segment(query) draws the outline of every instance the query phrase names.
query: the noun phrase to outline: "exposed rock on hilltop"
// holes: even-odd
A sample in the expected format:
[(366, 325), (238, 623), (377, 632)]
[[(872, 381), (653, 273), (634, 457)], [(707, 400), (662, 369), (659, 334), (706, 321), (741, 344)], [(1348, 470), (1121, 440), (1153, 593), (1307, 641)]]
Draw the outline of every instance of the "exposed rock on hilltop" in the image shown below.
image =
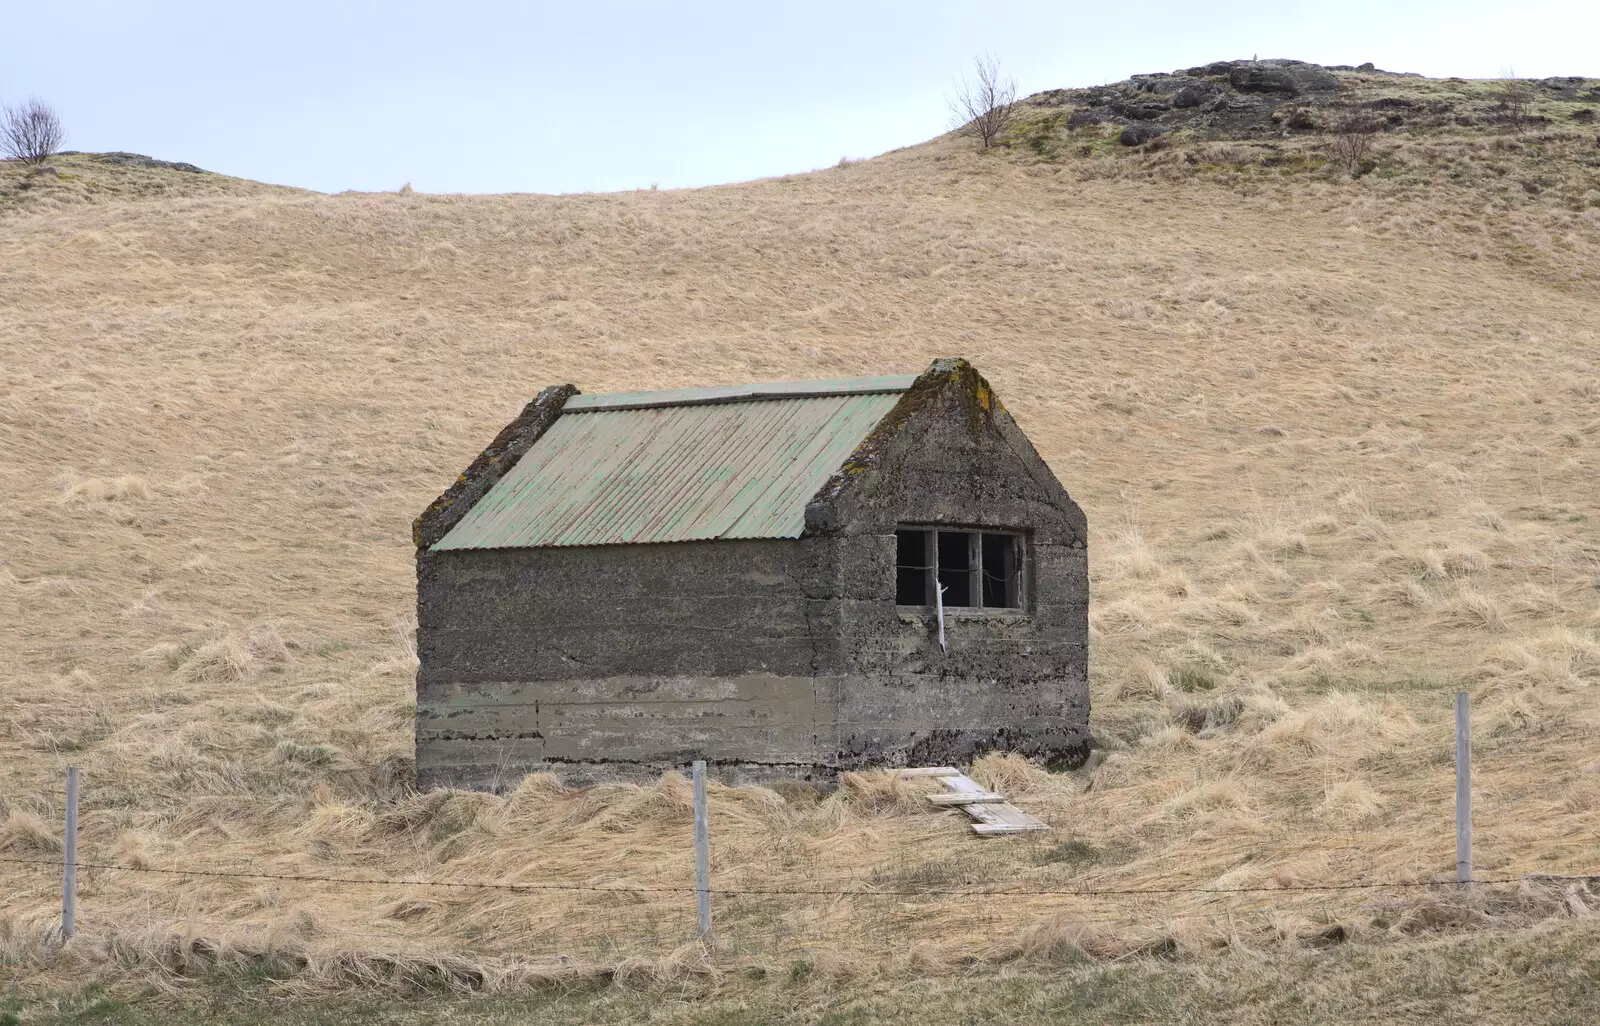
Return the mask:
[[(1387, 127), (1487, 126), (1506, 121), (1514, 114), (1537, 123), (1550, 117), (1509, 111), (1506, 103), (1490, 91), (1493, 84), (1454, 79), (1444, 81), (1463, 87), (1455, 90), (1421, 88), (1439, 84), (1415, 74), (1384, 72), (1371, 64), (1323, 66), (1291, 59), (1216, 62), (1173, 72), (1135, 75), (1123, 82), (1084, 89), (1059, 89), (1035, 94), (1025, 101), (1037, 108), (1071, 108), (1065, 124), (1069, 130), (1094, 125), (1122, 125), (1121, 141), (1136, 146), (1164, 133), (1185, 128), (1207, 138), (1243, 138), (1277, 136), (1326, 128), (1340, 115), (1363, 110)], [(1572, 76), (1526, 82), (1534, 98), (1575, 103), (1600, 101), (1600, 83)], [(1570, 116), (1580, 120), (1586, 115), (1580, 110)]]
[(1341, 87), (1338, 79), (1320, 66), (1294, 61), (1267, 61), (1263, 62), (1223, 62), (1201, 69), (1204, 74), (1215, 76), (1227, 73), (1230, 85), (1241, 92), (1282, 94), (1293, 97), (1305, 92), (1336, 91)]
[(117, 151), (98, 154), (93, 158), (102, 163), (120, 166), (150, 169), (167, 169), (195, 173), (207, 173), (201, 168), (190, 163), (160, 160), (141, 154)]

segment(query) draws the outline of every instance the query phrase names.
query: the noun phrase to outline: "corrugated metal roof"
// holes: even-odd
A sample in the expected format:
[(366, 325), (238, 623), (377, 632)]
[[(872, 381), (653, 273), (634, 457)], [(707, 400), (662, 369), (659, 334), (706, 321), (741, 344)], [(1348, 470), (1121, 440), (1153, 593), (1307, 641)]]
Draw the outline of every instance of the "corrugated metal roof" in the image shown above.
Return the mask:
[(900, 398), (914, 376), (834, 381), (572, 397), (555, 423), (433, 548), (437, 550), (645, 543), (719, 539), (799, 537), (807, 502)]

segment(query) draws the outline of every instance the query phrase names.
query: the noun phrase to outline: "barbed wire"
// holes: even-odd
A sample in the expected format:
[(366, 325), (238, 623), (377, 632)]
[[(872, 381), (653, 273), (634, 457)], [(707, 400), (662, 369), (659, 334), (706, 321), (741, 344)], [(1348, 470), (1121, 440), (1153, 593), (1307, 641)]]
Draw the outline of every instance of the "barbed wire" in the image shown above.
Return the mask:
[[(813, 888), (709, 888), (711, 893), (724, 896), (919, 897), (923, 896), (977, 898), (1012, 896), (1079, 896), (1083, 897), (1188, 894), (1211, 895), (1258, 893), (1330, 892), (1361, 890), (1405, 889), (1497, 885), (1534, 881), (1591, 883), (1600, 880), (1600, 874), (1537, 874), (1515, 876), (1481, 877), (1468, 881), (1446, 880), (1420, 881), (1354, 881), (1339, 883), (1217, 888), (1195, 887), (1053, 888), (1024, 889), (1005, 887), (982, 890), (964, 889), (886, 889), (867, 886), (854, 890)], [(598, 893), (631, 893), (693, 894), (699, 889), (691, 885), (663, 886), (577, 884), (336, 877), (305, 874), (245, 872), (132, 866), (76, 861), (77, 869), (195, 877), (325, 883), (361, 886), (434, 887), (531, 893), (567, 891)], [(66, 860), (0, 858), (1, 863), (65, 868)]]

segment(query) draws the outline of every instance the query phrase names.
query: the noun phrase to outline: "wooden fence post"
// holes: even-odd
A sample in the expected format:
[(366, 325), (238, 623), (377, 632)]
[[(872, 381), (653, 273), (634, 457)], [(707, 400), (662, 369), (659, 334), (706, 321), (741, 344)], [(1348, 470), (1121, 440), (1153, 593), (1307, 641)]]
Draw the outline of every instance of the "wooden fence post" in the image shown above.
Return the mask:
[(69, 767), (67, 773), (67, 790), (61, 932), (63, 943), (70, 941), (75, 931), (78, 814), (80, 771), (78, 767)]
[(1470, 694), (1462, 690), (1455, 695), (1456, 819), (1457, 863), (1458, 886), (1465, 887), (1472, 881), (1472, 822), (1470, 708)]
[(694, 840), (695, 848), (697, 913), (699, 935), (702, 942), (709, 944), (711, 940), (712, 922), (711, 917), (710, 858), (707, 801), (706, 792), (706, 763), (702, 760), (694, 760), (693, 765)]

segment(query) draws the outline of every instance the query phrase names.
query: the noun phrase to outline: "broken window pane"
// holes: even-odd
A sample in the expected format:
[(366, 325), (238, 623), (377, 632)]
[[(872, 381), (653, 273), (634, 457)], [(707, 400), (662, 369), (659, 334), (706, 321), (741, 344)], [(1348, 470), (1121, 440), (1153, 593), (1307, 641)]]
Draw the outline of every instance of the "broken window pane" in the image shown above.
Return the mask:
[(932, 569), (929, 549), (930, 531), (901, 529), (896, 531), (897, 558), (896, 602), (900, 605), (925, 606), (933, 603), (929, 587)]
[(943, 602), (945, 606), (975, 606), (972, 584), (972, 532), (938, 531), (937, 536), (937, 572), (939, 584), (944, 587)]
[(982, 536), (982, 605), (987, 608), (1020, 608), (1020, 562), (1018, 558), (1019, 538), (1014, 535), (985, 532)]
[(897, 528), (896, 604), (904, 606), (930, 607), (936, 604), (935, 582), (944, 586), (943, 605), (952, 608), (1020, 609), (1023, 605), (1024, 540), (1020, 533), (961, 531), (910, 528)]

